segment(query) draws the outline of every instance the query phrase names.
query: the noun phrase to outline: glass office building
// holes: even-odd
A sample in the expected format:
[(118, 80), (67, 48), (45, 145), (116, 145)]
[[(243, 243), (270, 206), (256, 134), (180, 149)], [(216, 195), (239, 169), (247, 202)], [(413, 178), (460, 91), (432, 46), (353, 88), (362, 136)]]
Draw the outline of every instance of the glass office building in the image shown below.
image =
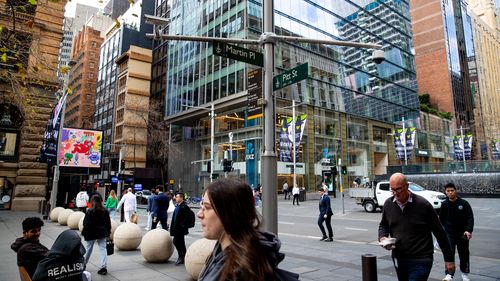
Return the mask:
[[(382, 45), (385, 52), (385, 61), (379, 65), (371, 61), (371, 50), (304, 43), (280, 43), (275, 46), (275, 75), (304, 63), (308, 63), (308, 79), (274, 92), (276, 100), (276, 123), (292, 115), (291, 100), (297, 101), (296, 115), (308, 116), (298, 152), (297, 164), (295, 168), (299, 186), (313, 188), (328, 177), (332, 168), (341, 158), (350, 176), (372, 175), (380, 166), (388, 163), (389, 128), (402, 119), (418, 118), (419, 110), (409, 7), (409, 2), (404, 0), (382, 0), (378, 1), (348, 0), (337, 1), (325, 0), (274, 0), (275, 33), (279, 35), (376, 43)], [(189, 186), (200, 187), (208, 182), (210, 167), (216, 176), (240, 177), (256, 187), (259, 183), (260, 159), (262, 136), (262, 114), (247, 111), (248, 73), (260, 67), (214, 55), (211, 43), (180, 41), (169, 41), (167, 54), (165, 115), (167, 122), (172, 124), (172, 145), (170, 161), (170, 177)], [(163, 32), (171, 34), (258, 39), (262, 31), (262, 1), (230, 0), (170, 0), (169, 26)], [(291, 183), (293, 164), (279, 161), (278, 166), (278, 187), (286, 180)], [(208, 109), (213, 102), (215, 106), (214, 163), (209, 166), (211, 127)], [(234, 159), (233, 172), (222, 174), (221, 159)], [(262, 52), (259, 46), (239, 45)], [(279, 126), (276, 126), (277, 146), (279, 151)], [(234, 136), (231, 142), (227, 136), (230, 131)], [(158, 6), (166, 1), (156, 1)]]

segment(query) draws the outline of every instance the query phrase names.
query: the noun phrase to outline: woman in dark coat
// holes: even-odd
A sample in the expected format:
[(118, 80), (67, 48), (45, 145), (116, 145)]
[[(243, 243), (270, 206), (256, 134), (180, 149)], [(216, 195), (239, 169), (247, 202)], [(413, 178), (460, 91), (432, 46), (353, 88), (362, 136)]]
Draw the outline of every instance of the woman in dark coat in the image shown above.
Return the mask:
[(106, 241), (111, 232), (111, 222), (109, 212), (104, 207), (101, 199), (98, 195), (91, 198), (91, 207), (88, 209), (83, 222), (83, 227), (82, 234), (86, 242), (85, 264), (87, 264), (92, 253), (94, 243), (95, 241), (99, 245), (101, 269), (96, 273), (103, 275), (107, 275), (107, 258)]

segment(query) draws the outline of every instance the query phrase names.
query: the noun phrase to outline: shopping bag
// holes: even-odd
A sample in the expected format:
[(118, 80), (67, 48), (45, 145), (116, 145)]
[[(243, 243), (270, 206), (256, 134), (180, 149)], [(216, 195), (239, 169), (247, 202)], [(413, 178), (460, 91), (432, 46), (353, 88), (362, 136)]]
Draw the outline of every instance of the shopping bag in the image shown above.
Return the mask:
[(114, 253), (114, 245), (113, 241), (108, 238), (106, 242), (106, 245), (107, 255), (113, 255)]
[(137, 224), (138, 220), (138, 215), (135, 213), (131, 215), (130, 223), (131, 222)]

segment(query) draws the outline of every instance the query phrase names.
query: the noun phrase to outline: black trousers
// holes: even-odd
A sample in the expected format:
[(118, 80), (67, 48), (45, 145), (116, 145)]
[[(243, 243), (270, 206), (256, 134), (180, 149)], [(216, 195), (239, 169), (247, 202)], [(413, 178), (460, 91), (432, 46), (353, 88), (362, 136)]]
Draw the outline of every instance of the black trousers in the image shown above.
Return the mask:
[(186, 254), (185, 237), (184, 235), (175, 235), (173, 238), (173, 243), (177, 250), (179, 258), (184, 258)]
[[(458, 252), (460, 263), (460, 268), (461, 272), (466, 273), (470, 273), (470, 259), (469, 242), (470, 241), (459, 234), (448, 234), (448, 238), (450, 242), (451, 247), (453, 256), (455, 256), (455, 248)], [(452, 275), (454, 274), (446, 271), (446, 274), (450, 274)]]
[(294, 206), (296, 201), (298, 206), (299, 204), (299, 194), (295, 194), (294, 196), (293, 194), (293, 204)]
[(325, 219), (322, 214), (318, 218), (318, 225), (322, 233), (323, 237), (327, 237), (324, 226), (323, 227), (323, 222), (325, 222), (328, 232), (328, 238), (333, 238), (333, 231), (331, 225), (331, 215), (327, 215), (327, 218)]
[(152, 223), (151, 230), (156, 229), (158, 222), (160, 222), (162, 227), (162, 229), (168, 230), (168, 225), (167, 221), (168, 217), (166, 218), (159, 218), (155, 223), (154, 218), (153, 216), (152, 219)]
[(288, 190), (284, 190), (283, 193), (284, 191), (284, 199), (286, 200), (288, 196), (288, 192), (289, 194)]

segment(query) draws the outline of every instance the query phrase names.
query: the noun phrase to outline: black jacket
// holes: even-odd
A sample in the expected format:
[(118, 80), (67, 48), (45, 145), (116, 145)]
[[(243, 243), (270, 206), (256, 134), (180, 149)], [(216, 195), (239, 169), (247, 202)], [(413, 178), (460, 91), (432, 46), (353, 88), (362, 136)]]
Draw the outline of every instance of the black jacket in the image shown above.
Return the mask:
[[(293, 281), (298, 280), (299, 275), (294, 273), (277, 268), (278, 264), (284, 259), (285, 255), (279, 251), (281, 246), (281, 243), (275, 235), (267, 232), (261, 232), (260, 245), (265, 248), (266, 258), (273, 267), (275, 274), (275, 281)], [(212, 255), (206, 263), (201, 272), (198, 278), (199, 281), (218, 281), (225, 261), (225, 253), (222, 251), (219, 243), (217, 243), (213, 251)]]
[(319, 202), (319, 210), (320, 212), (319, 216), (322, 217), (326, 214), (326, 215), (330, 216), (334, 214), (333, 213), (331, 207), (331, 201), (328, 195), (325, 193)]
[(153, 217), (157, 217), (159, 219), (165, 219), (169, 216), (167, 212), (169, 207), (170, 198), (164, 193), (160, 193), (154, 197), (155, 203), (151, 204), (153, 206), (151, 210), (152, 214)]
[(87, 280), (83, 273), (85, 267), (85, 263), (84, 259), (85, 249), (82, 244), (80, 236), (73, 230), (65, 230), (56, 239), (47, 257), (40, 262), (31, 281), (85, 281)]
[(83, 227), (82, 234), (84, 237), (85, 241), (100, 239), (105, 238), (109, 236), (111, 232), (111, 223), (109, 213), (107, 210), (98, 211), (94, 209), (88, 209), (83, 222)]
[(394, 196), (387, 199), (383, 207), (382, 219), (379, 225), (379, 239), (382, 237), (393, 237), (397, 239), (394, 250), (392, 250), (393, 256), (399, 259), (432, 259), (434, 254), (434, 250), (432, 234), (436, 237), (444, 256), (445, 262), (454, 262), (454, 257), (452, 254), (451, 247), (446, 234), (440, 222), (438, 217), (431, 204), (421, 196), (411, 193), (412, 202), (407, 202), (402, 212), (397, 202), (393, 202)]
[(182, 202), (182, 203), (177, 206), (176, 207), (172, 216), (172, 218), (170, 226), (170, 235), (173, 236), (186, 235), (189, 233), (186, 225), (187, 223), (187, 219), (188, 213), (190, 210), (189, 206), (187, 205), (185, 201)]
[(441, 209), (439, 217), (447, 233), (457, 235), (457, 237), (461, 237), (465, 231), (472, 233), (474, 225), (474, 218), (472, 209), (469, 203), (465, 200), (459, 197), (454, 203), (447, 198), (442, 204)]
[(38, 264), (41, 260), (47, 256), (49, 250), (43, 245), (39, 241), (35, 241), (27, 240), (22, 237), (20, 237), (11, 245), (11, 249), (17, 253), (17, 262), (18, 266), (23, 266), (26, 270), (30, 277), (32, 277), (35, 271)]

